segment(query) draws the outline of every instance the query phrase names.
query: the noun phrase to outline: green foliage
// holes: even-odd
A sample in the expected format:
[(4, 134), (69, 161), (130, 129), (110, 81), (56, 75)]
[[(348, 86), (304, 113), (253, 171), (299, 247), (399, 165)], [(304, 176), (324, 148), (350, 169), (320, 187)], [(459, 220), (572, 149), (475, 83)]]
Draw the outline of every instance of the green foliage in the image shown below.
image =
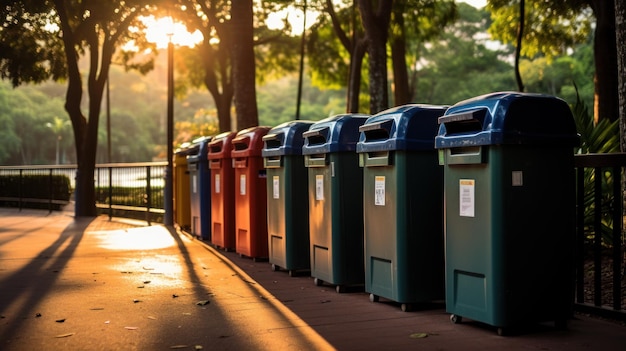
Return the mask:
[[(588, 1), (578, 0), (561, 1), (557, 0), (526, 0), (525, 28), (522, 49), (522, 56), (533, 58), (540, 54), (550, 58), (565, 54), (566, 50), (586, 41), (591, 32), (592, 14), (591, 10), (588, 6)], [(487, 7), (490, 11), (493, 22), (489, 28), (489, 32), (493, 38), (508, 44), (515, 43), (519, 22), (519, 1), (505, 0), (491, 0), (487, 3)]]
[[(586, 168), (584, 172), (584, 214), (584, 230), (587, 244), (592, 244), (595, 233), (594, 228), (595, 211), (601, 211), (601, 233), (603, 245), (611, 245), (613, 233), (613, 221), (612, 217), (614, 196), (612, 191), (614, 180), (612, 169), (601, 169), (597, 174), (593, 168)], [(620, 151), (619, 138), (619, 121), (611, 122), (607, 119), (602, 119), (596, 124), (585, 103), (579, 97), (573, 109), (573, 113), (577, 129), (581, 137), (581, 146), (576, 150), (576, 154), (597, 153), (611, 153)], [(598, 177), (601, 184), (601, 194), (600, 208), (596, 208), (595, 199), (595, 182)]]
[(478, 95), (495, 91), (511, 90), (515, 89), (514, 73), (511, 65), (501, 59), (509, 53), (502, 49), (494, 50), (487, 47), (487, 42), (474, 39), (487, 28), (489, 13), (483, 10), (478, 10), (466, 4), (458, 4), (459, 20), (452, 26), (448, 27), (438, 40), (421, 45), (419, 68), (417, 75), (417, 102), (426, 102), (436, 104), (452, 104)]
[(4, 206), (16, 207), (20, 205), (17, 198), (30, 199), (22, 203), (22, 207), (35, 208), (48, 208), (50, 199), (54, 200), (53, 209), (59, 210), (63, 203), (68, 203), (70, 199), (71, 191), (70, 179), (65, 175), (0, 175), (0, 197), (13, 198), (16, 200), (4, 200), (0, 202)]

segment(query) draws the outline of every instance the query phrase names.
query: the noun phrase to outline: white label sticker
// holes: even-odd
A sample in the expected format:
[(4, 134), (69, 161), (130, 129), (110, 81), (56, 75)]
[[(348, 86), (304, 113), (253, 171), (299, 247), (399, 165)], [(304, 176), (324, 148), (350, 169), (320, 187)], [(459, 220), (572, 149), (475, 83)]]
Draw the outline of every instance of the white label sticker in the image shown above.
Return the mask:
[(375, 194), (374, 201), (376, 206), (385, 206), (385, 176), (375, 176)]
[(239, 182), (240, 186), (240, 195), (246, 195), (246, 175), (241, 173)]
[(195, 174), (193, 174), (192, 179), (192, 191), (195, 195), (198, 191), (197, 188), (197, 175)]
[(318, 200), (324, 200), (324, 176), (322, 175), (316, 175), (315, 181), (315, 188), (316, 190), (315, 195), (315, 199)]
[(273, 176), (273, 198), (275, 199), (279, 199), (280, 187), (280, 180), (279, 176)]
[(467, 217), (475, 217), (475, 180), (471, 179), (460, 179), (459, 184), (459, 196), (460, 212), (460, 216)]
[(215, 193), (220, 193), (221, 189), (220, 188), (220, 174), (215, 174)]
[(523, 186), (523, 171), (512, 171), (512, 186)]

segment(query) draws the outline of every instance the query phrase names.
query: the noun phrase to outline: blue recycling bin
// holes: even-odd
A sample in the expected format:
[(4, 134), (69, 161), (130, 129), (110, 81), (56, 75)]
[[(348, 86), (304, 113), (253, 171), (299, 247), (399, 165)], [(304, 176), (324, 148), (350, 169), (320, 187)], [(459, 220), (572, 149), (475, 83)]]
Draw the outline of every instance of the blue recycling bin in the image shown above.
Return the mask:
[(302, 120), (283, 123), (271, 129), (263, 138), (264, 146), (262, 151), (267, 177), (267, 200), (269, 261), (272, 265), (272, 269), (276, 271), (282, 268), (288, 271), (290, 276), (294, 276), (298, 271), (310, 271), (308, 191), (307, 169), (304, 165), (304, 157), (301, 152), (304, 142), (303, 133), (315, 122)]
[(208, 147), (211, 137), (204, 136), (193, 140), (190, 149), (193, 151), (187, 157), (187, 161), (190, 180), (190, 197), (191, 219), (191, 233), (201, 239), (207, 241), (211, 241), (211, 190), (210, 171), (208, 165)]
[(449, 108), (440, 119), (440, 128), (434, 144), (440, 150), (440, 162), (444, 167), (446, 283), (446, 309), (456, 324), (465, 317), (496, 327), (500, 335), (507, 329), (534, 322), (554, 321), (557, 326), (564, 326), (573, 309), (575, 218), (575, 192), (574, 149), (579, 140), (571, 110), (563, 100), (547, 95), (511, 92), (497, 92), (460, 102)]
[(438, 130), (438, 118), (445, 113), (447, 107), (430, 105), (408, 104), (383, 111), (369, 118), (360, 128), (360, 138), (356, 150), (360, 157), (360, 164), (363, 168), (364, 251), (365, 257), (365, 291), (370, 293), (370, 301), (376, 301), (383, 297), (400, 303), (403, 311), (410, 310), (415, 304), (444, 300), (443, 198), (443, 169), (439, 166), (437, 150), (433, 146)]
[(362, 169), (359, 165), (358, 155), (355, 151), (359, 136), (359, 128), (367, 119), (369, 115), (341, 114), (324, 119), (313, 124), (303, 135), (305, 140), (302, 152), (305, 157), (305, 166), (308, 170), (308, 188), (311, 274), (316, 285), (321, 285), (325, 282), (334, 285), (337, 292), (344, 292), (348, 286), (363, 285), (364, 280), (362, 191), (363, 175)]

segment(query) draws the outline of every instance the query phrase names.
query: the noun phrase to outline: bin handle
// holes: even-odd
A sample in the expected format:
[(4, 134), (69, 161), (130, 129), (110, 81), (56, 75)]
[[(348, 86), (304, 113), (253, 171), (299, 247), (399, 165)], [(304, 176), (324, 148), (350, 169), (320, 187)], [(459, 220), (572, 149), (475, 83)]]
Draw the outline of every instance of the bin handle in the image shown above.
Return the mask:
[[(329, 127), (326, 127), (318, 129), (310, 130), (303, 132), (302, 136), (307, 139), (308, 139), (310, 143), (315, 144), (321, 144), (325, 143), (328, 137)], [(316, 139), (321, 139), (319, 140)]]
[(445, 125), (448, 134), (456, 134), (461, 133), (482, 131), (487, 113), (487, 109), (483, 108), (442, 116), (438, 118), (438, 123)]
[(376, 123), (373, 123), (361, 125), (359, 128), (359, 132), (371, 131), (372, 130), (380, 129), (383, 123), (384, 122), (380, 122)]

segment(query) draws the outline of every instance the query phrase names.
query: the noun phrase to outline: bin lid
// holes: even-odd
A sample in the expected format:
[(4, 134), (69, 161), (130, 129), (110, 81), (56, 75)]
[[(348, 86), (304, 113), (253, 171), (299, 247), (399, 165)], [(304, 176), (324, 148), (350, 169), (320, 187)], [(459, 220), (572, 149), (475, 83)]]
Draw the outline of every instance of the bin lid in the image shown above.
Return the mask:
[(231, 151), (232, 147), (232, 140), (236, 134), (235, 132), (223, 132), (213, 137), (211, 141), (208, 144), (208, 159), (226, 159), (230, 158)]
[(307, 131), (314, 122), (315, 121), (298, 120), (281, 123), (274, 127), (262, 138), (264, 145), (262, 152), (263, 157), (271, 156), (290, 155), (301, 155), (304, 142), (303, 132)]
[(185, 142), (181, 144), (174, 152), (175, 155), (185, 155), (188, 153), (189, 147), (192, 144), (189, 142)]
[(305, 139), (302, 151), (304, 155), (346, 151), (354, 151), (359, 138), (359, 127), (371, 116), (363, 114), (339, 114), (321, 120), (311, 125), (308, 131), (302, 133)]
[(211, 140), (211, 136), (203, 136), (193, 140), (191, 146), (189, 147), (190, 151), (187, 157), (188, 162), (198, 162), (207, 161), (208, 145)]
[(460, 102), (450, 107), (443, 116), (439, 118), (440, 127), (435, 142), (435, 148), (507, 144), (532, 144), (577, 146), (579, 141), (574, 119), (571, 110), (565, 101), (553, 96), (542, 94), (511, 92), (499, 92), (480, 96)]
[(360, 138), (355, 150), (360, 153), (364, 152), (396, 150), (434, 150), (434, 141), (439, 129), (438, 118), (444, 114), (447, 108), (446, 106), (441, 106), (421, 104), (407, 104), (385, 110), (367, 119), (366, 123), (359, 127)]
[(266, 135), (271, 128), (266, 126), (256, 126), (238, 131), (232, 141), (233, 146), (231, 153), (231, 157), (244, 157), (261, 156), (261, 151), (263, 147), (263, 142), (262, 137)]

